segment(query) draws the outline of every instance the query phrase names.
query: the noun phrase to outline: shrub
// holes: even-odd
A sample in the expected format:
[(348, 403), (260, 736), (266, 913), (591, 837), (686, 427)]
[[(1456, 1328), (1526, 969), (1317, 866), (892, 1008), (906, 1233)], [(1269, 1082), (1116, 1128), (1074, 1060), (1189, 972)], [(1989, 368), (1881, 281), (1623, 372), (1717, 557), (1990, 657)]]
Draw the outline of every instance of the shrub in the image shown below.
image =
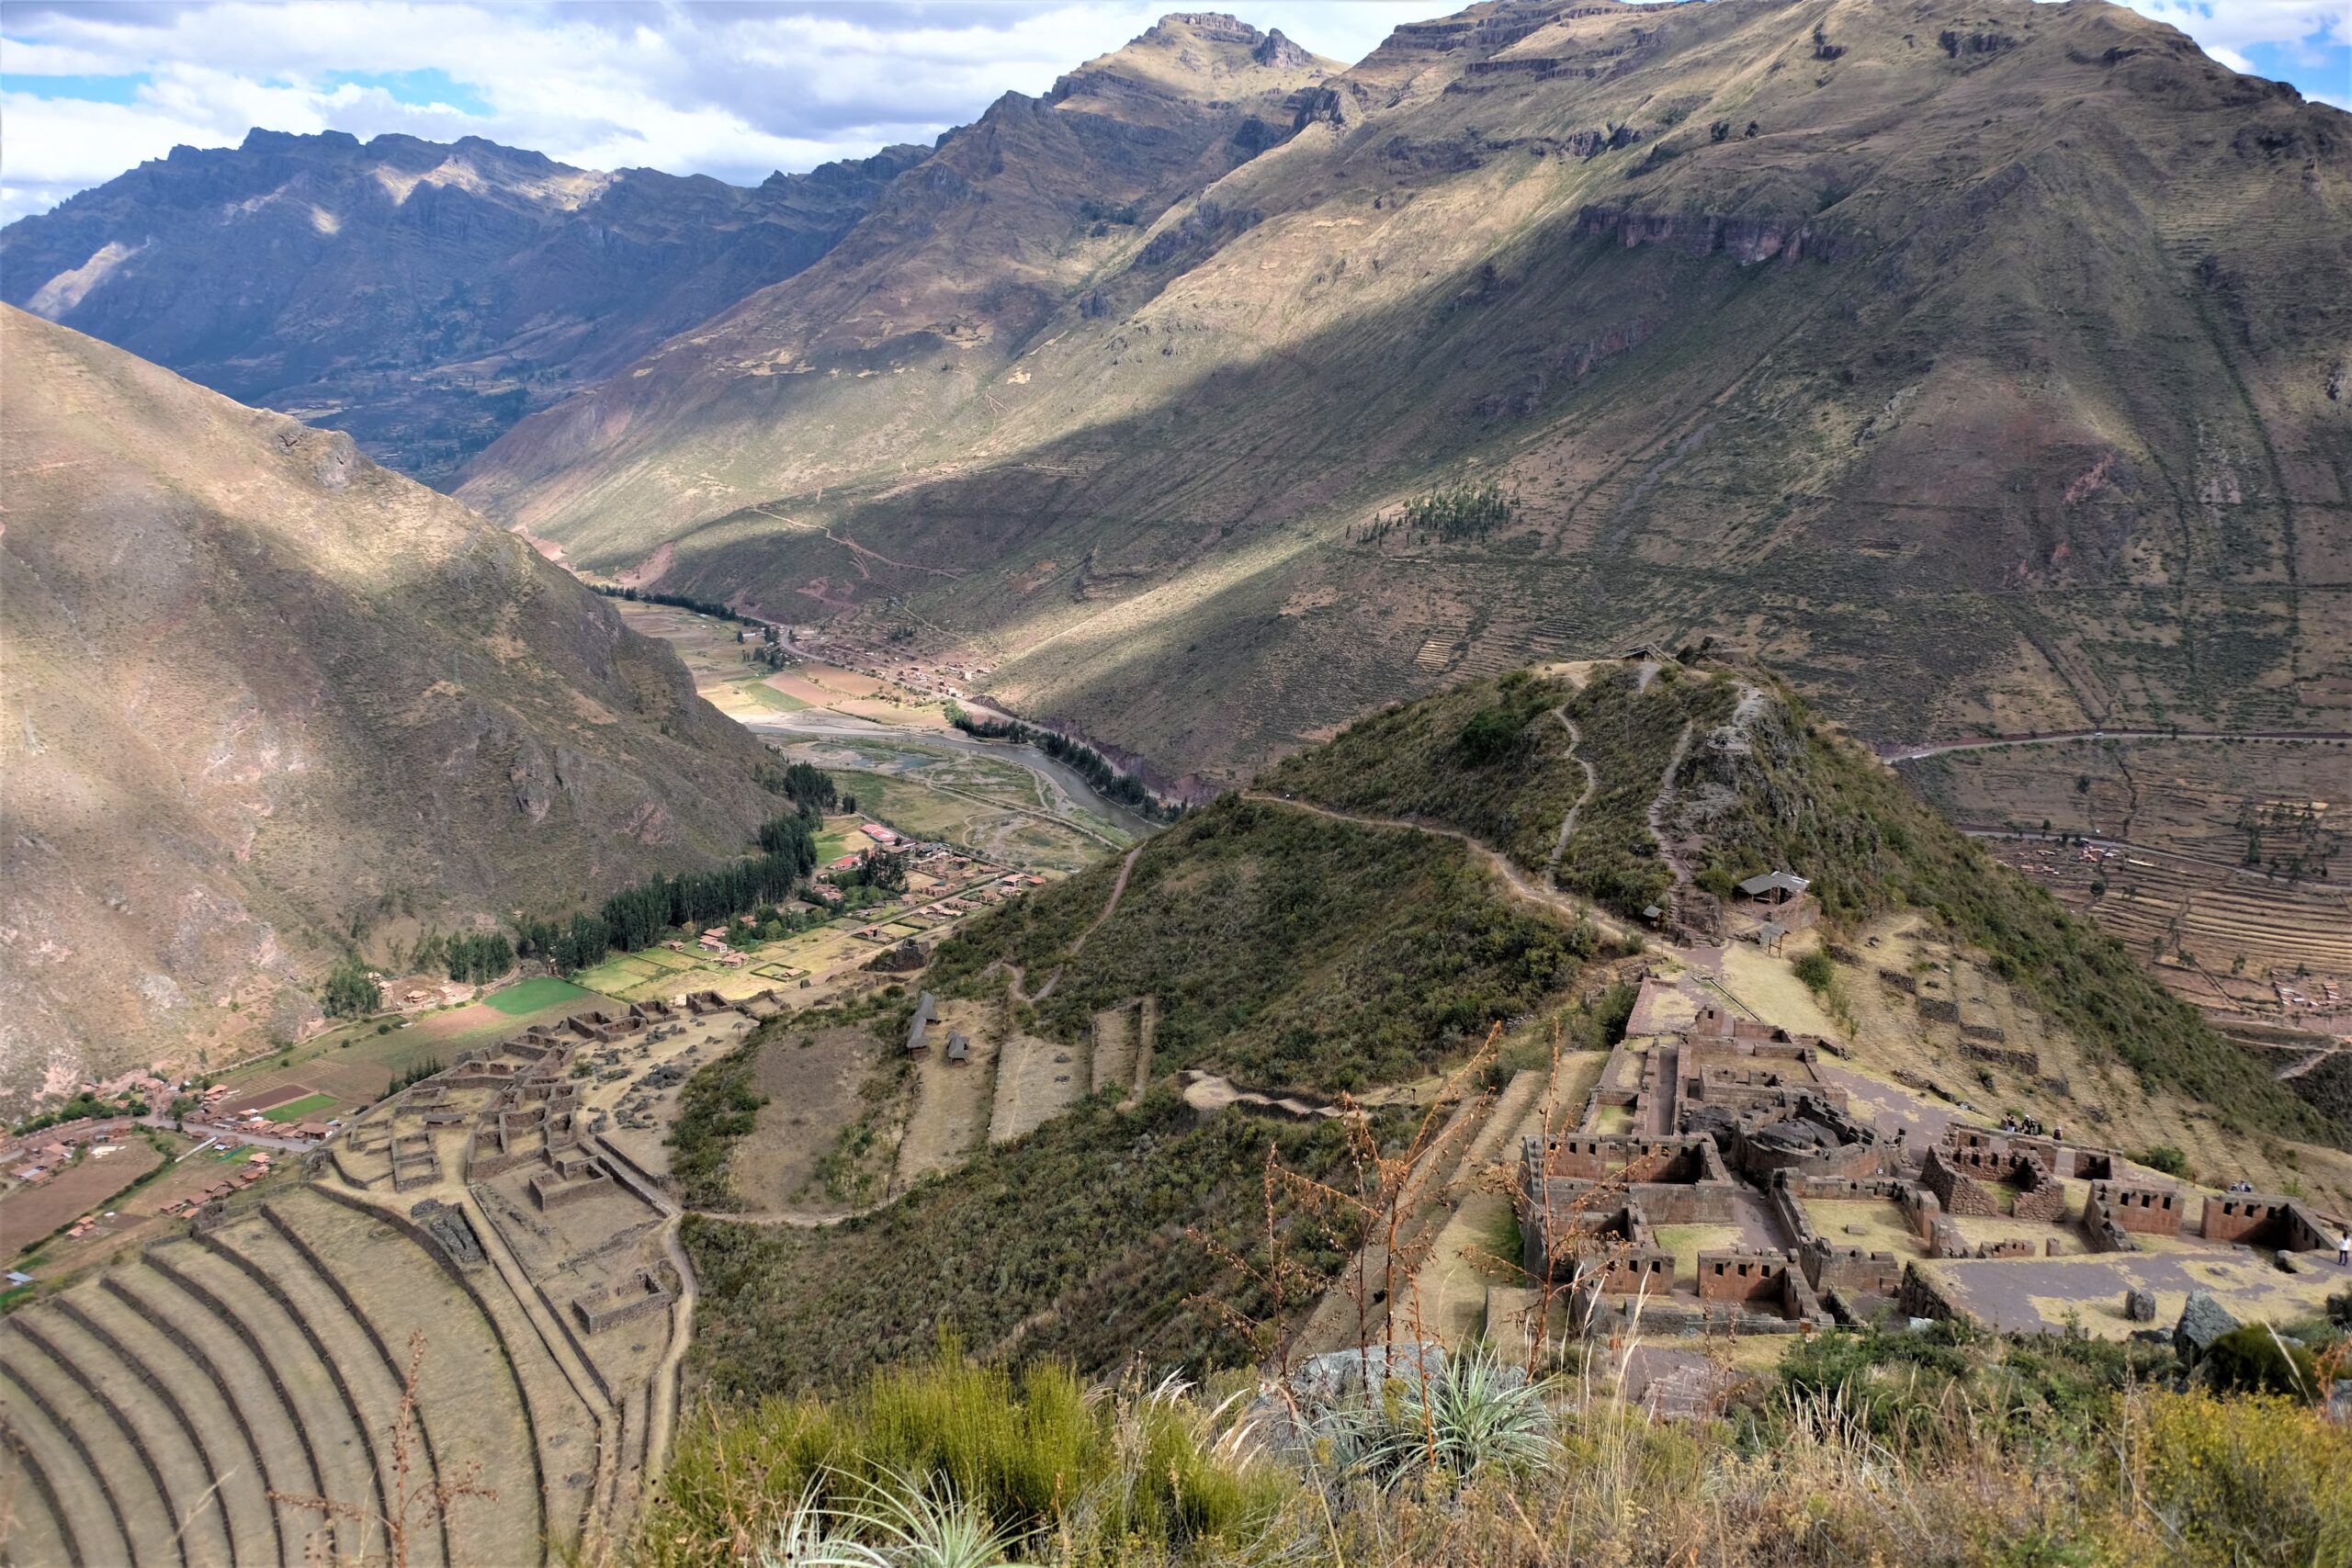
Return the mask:
[(1407, 1375), (1337, 1407), (1321, 1426), (1339, 1465), (1385, 1488), (1409, 1479), (1442, 1476), (1457, 1484), (1486, 1472), (1523, 1474), (1553, 1463), (1558, 1456), (1554, 1416), (1546, 1403), (1547, 1386), (1501, 1364), (1490, 1352), (1474, 1349), (1457, 1356), (1432, 1376)]
[(2169, 1176), (2185, 1179), (2189, 1171), (2188, 1160), (2184, 1151), (2173, 1145), (2152, 1145), (2137, 1152), (2131, 1156), (2134, 1162)]
[(2245, 1325), (2217, 1338), (2200, 1364), (2215, 1389), (2224, 1392), (2275, 1394), (2311, 1402), (2323, 1391), (2316, 1359), (2303, 1347), (2283, 1340), (2266, 1325)]
[(883, 1562), (964, 1561), (910, 1548), (959, 1539), (967, 1546), (992, 1538), (999, 1551), (1053, 1534), (1065, 1562), (1156, 1562), (1186, 1546), (1211, 1562), (1255, 1539), (1295, 1488), (1286, 1472), (1217, 1441), (1226, 1410), (1206, 1408), (1179, 1382), (1131, 1378), (1091, 1393), (1065, 1368), (1045, 1361), (1020, 1372), (968, 1359), (951, 1338), (922, 1361), (881, 1372), (839, 1398), (770, 1399), (752, 1406), (707, 1411), (682, 1432), (675, 1459), (640, 1529), (634, 1561), (673, 1565), (835, 1559), (784, 1556), (785, 1543), (826, 1547), (856, 1562), (854, 1541), (881, 1547)]
[(1826, 992), (1836, 977), (1834, 965), (1825, 952), (1815, 951), (1803, 955), (1794, 961), (1792, 967), (1796, 976), (1809, 989), (1817, 994)]
[(752, 1132), (758, 1111), (768, 1101), (752, 1086), (760, 1048), (776, 1031), (763, 1025), (732, 1051), (693, 1075), (681, 1092), (678, 1117), (668, 1140), (673, 1152), (672, 1169), (690, 1207), (730, 1210), (741, 1206), (729, 1181), (728, 1168), (735, 1142)]
[(2291, 1401), (2273, 1397), (2222, 1398), (2201, 1390), (2178, 1394), (2159, 1393), (2147, 1399), (2132, 1470), (2145, 1505), (2166, 1528), (2168, 1562), (2285, 1568), (2352, 1560), (2352, 1431), (2325, 1421)]
[(1498, 760), (1513, 748), (1523, 727), (1523, 720), (1506, 708), (1489, 707), (1481, 709), (1473, 715), (1461, 732), (1458, 744), (1464, 754), (1471, 762), (1482, 764)]

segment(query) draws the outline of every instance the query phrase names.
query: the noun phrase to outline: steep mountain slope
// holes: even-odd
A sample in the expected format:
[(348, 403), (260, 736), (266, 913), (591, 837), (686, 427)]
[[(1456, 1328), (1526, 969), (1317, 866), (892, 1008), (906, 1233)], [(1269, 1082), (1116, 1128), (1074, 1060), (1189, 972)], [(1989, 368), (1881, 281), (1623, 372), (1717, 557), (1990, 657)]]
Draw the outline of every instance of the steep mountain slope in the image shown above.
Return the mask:
[[(524, 521), (562, 519), (567, 545), (605, 564), (659, 542), (673, 520), (702, 521), (770, 496), (863, 474), (899, 474), (910, 454), (941, 450), (940, 434), (973, 412), (1004, 407), (1009, 366), (1052, 325), (1108, 320), (1091, 282), (1136, 254), (1170, 208), (1290, 135), (1301, 102), (1339, 65), (1226, 16), (1170, 15), (1130, 44), (1061, 78), (1043, 99), (1010, 92), (899, 181), (842, 244), (792, 286), (765, 289), (648, 356), (609, 397), (577, 400), (519, 432), (472, 470), (465, 492), (473, 503)], [(1206, 247), (1222, 230), (1195, 218), (1193, 230), (1152, 242), (1170, 256)], [(657, 507), (664, 522), (650, 530), (624, 520), (638, 506)]]
[(704, 704), (670, 650), (627, 629), (605, 604), (486, 519), (359, 457), (349, 437), (243, 408), (97, 342), (10, 310), (0, 310), (7, 499), (0, 553), (7, 835), (0, 858), (0, 1099), (19, 1099), (42, 1080), (295, 1035), (318, 1011), (305, 989), (349, 938), (374, 941), (599, 895), (635, 876), (738, 852), (772, 799), (752, 781), (764, 756), (752, 738)]
[(390, 134), (362, 144), (340, 131), (300, 137), (255, 130), (237, 150), (184, 148), (0, 231), (0, 299), (124, 347), (232, 397), (350, 432), (372, 457), (436, 484), (520, 416), (608, 373), (668, 336), (808, 265), (860, 219), (893, 176), (927, 151), (907, 147), (744, 188), (646, 170), (587, 172), (471, 137), (448, 146)]
[[(1068, 203), (1037, 212), (1034, 243), (1062, 247), (1050, 277), (975, 254), (951, 274), (957, 299), (1020, 298), (1025, 332), (956, 333), (938, 309), (877, 309), (839, 333), (849, 257), (913, 299), (951, 275), (914, 252), (878, 274), (888, 207), (826, 260), (597, 389), (524, 423), (470, 468), (464, 493), (607, 568), (638, 567), (664, 542), (662, 583), (991, 666), (996, 694), (1171, 764), (1233, 778), (1372, 703), (1538, 653), (1710, 631), (1763, 653), (1876, 736), (1988, 722), (2003, 729), (2180, 722), (2340, 728), (2352, 689), (2341, 581), (2352, 505), (2352, 376), (2338, 320), (2352, 297), (2352, 121), (2211, 62), (2181, 34), (2115, 6), (1848, 0), (1638, 7), (1558, 0), (1404, 27), (1356, 69), (1295, 97), (1295, 134), (1144, 226), (1095, 237)], [(1508, 520), (1396, 526), (1399, 504), (1468, 479), (1500, 483)], [(1038, 178), (1000, 133), (993, 185)]]

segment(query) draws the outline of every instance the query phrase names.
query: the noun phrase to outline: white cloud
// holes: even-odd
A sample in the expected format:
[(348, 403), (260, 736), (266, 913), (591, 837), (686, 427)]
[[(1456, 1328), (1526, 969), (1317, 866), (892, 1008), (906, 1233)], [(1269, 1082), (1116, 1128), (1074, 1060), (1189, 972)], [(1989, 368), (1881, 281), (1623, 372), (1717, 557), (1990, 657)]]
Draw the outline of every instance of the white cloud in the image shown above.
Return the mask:
[[(50, 5), (22, 0), (0, 19), (0, 68), (12, 78), (1, 104), (0, 219), (34, 211), (178, 145), (232, 146), (254, 125), (291, 131), (404, 132), (443, 141), (471, 133), (591, 168), (643, 165), (743, 182), (906, 141), (924, 141), (974, 118), (1004, 90), (1042, 93), (1058, 74), (1143, 31), (1169, 0), (1023, 0), (1012, 4), (829, 4), (820, 0), (768, 0), (764, 3), (422, 4), (402, 0), (221, 0), (219, 4)], [(2281, 50), (2325, 72), (2346, 38), (2343, 0), (2133, 0), (2144, 11), (2184, 28), (2232, 68), (2280, 70)], [(1397, 23), (1453, 9), (1449, 0), (1227, 0), (1234, 10), (1335, 59), (1361, 59)], [(338, 82), (339, 74), (397, 75), (439, 72), (456, 89), (444, 96)], [(59, 76), (143, 79), (124, 103), (54, 96), (90, 89), (41, 83)]]
[[(976, 116), (1006, 89), (1040, 93), (1062, 72), (1140, 33), (1163, 7), (1143, 3), (899, 6), (831, 5), (506, 6), (374, 0), (226, 1), (210, 6), (11, 6), (0, 32), (0, 69), (9, 73), (0, 215), (40, 209), (176, 145), (232, 146), (254, 125), (294, 132), (340, 128), (364, 138), (390, 130), (440, 139), (472, 133), (587, 166), (644, 165), (746, 181), (905, 141), (927, 141)], [(1416, 7), (1353, 1), (1274, 10), (1306, 13), (1310, 43), (1352, 55)], [(402, 101), (389, 91), (331, 85), (335, 73), (401, 74), (437, 71), (462, 88), (459, 107)], [(147, 77), (123, 104), (54, 95), (89, 91), (86, 85), (43, 85), (40, 76)]]

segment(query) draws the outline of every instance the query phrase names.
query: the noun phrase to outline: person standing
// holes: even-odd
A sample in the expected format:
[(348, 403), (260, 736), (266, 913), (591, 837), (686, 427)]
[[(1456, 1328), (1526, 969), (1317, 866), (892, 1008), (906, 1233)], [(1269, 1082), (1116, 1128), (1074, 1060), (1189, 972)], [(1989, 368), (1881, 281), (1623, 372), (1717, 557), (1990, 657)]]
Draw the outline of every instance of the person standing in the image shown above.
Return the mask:
[(2337, 1247), (2339, 1269), (2352, 1268), (2352, 1232), (2339, 1234)]

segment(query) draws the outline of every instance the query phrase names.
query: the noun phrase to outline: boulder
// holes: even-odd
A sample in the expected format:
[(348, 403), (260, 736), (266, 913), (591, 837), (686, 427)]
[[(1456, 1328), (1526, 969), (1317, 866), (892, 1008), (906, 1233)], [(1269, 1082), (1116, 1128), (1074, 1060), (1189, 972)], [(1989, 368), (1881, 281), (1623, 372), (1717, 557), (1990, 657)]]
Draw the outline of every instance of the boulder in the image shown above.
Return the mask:
[(2124, 1313), (2127, 1319), (2134, 1323), (2153, 1323), (2156, 1315), (2156, 1304), (2154, 1292), (2143, 1289), (2127, 1290), (2124, 1301)]
[[(1289, 1375), (1289, 1397), (1272, 1385), (1259, 1394), (1245, 1413), (1245, 1424), (1261, 1441), (1286, 1448), (1304, 1438), (1292, 1412), (1311, 1425), (1367, 1387), (1377, 1388), (1391, 1377), (1411, 1377), (1417, 1363), (1431, 1378), (1442, 1376), (1447, 1361), (1443, 1346), (1408, 1341), (1391, 1348), (1379, 1346), (1326, 1353), (1301, 1361)], [(1523, 1371), (1507, 1368), (1507, 1374), (1524, 1379)]]
[(1446, 1349), (1440, 1344), (1402, 1341), (1393, 1347), (1374, 1345), (1360, 1350), (1352, 1348), (1318, 1355), (1300, 1363), (1290, 1380), (1294, 1394), (1304, 1406), (1329, 1405), (1367, 1387), (1376, 1388), (1392, 1377), (1409, 1378), (1418, 1375), (1442, 1376), (1446, 1361)]
[(2217, 1339), (2241, 1326), (2239, 1321), (2228, 1312), (2210, 1292), (2200, 1290), (2190, 1292), (2173, 1333), (2174, 1347), (2184, 1361), (2193, 1366)]

